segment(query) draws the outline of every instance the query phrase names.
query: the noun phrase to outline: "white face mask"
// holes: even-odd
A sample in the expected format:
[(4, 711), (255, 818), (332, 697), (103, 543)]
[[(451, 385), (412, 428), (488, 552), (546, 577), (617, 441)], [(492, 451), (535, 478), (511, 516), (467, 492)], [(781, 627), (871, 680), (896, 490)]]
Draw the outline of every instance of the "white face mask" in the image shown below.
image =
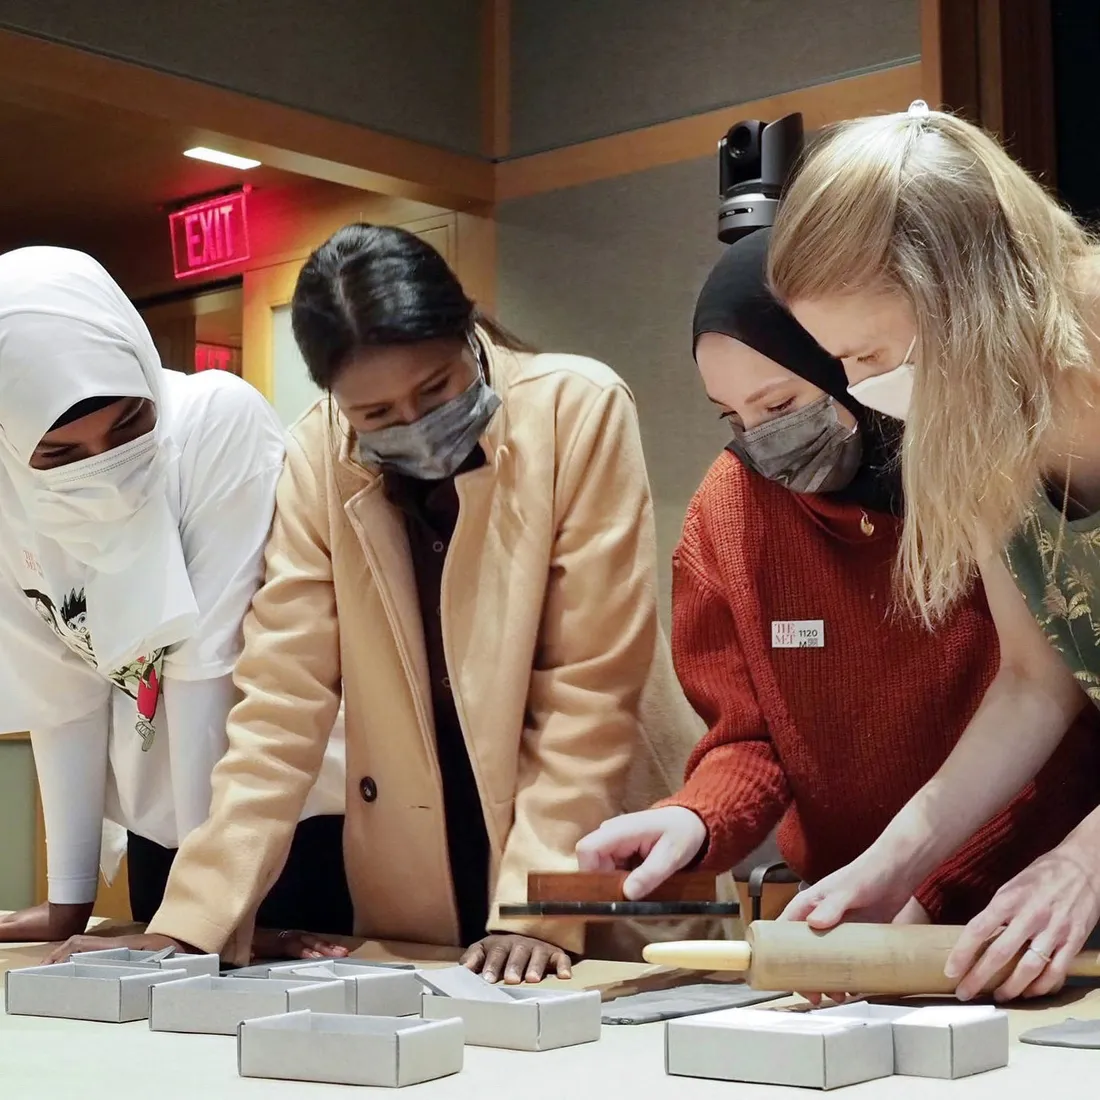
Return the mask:
[[(180, 536), (179, 452), (169, 430), (179, 385), (190, 381), (164, 370), (148, 329), (130, 301), (102, 267), (87, 254), (57, 248), (29, 247), (0, 254), (0, 528), (6, 549), (44, 558), (41, 580), (60, 599), (82, 572), (87, 611), (82, 630), (90, 641), (98, 668), (114, 671), (192, 636), (200, 617)], [(157, 427), (145, 436), (101, 455), (46, 472), (31, 467), (35, 447), (63, 413), (89, 398), (144, 399), (157, 411)]]
[(902, 421), (906, 420), (911, 400), (915, 365), (909, 360), (917, 342), (915, 335), (900, 365), (890, 371), (869, 377), (847, 388), (849, 394), (862, 405), (885, 415)]
[(129, 567), (141, 551), (143, 508), (150, 499), (164, 494), (165, 462), (154, 431), (127, 444), (94, 457), (46, 471), (35, 471), (40, 487), (35, 495), (33, 516), (38, 533), (56, 542), (75, 558), (102, 572), (116, 572)]

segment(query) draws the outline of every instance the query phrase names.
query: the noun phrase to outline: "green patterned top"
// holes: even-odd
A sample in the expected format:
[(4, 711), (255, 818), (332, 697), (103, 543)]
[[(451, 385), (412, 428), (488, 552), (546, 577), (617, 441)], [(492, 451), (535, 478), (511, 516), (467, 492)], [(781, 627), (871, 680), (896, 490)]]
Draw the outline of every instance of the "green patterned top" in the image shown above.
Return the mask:
[(1100, 513), (1066, 522), (1061, 545), (1056, 557), (1062, 520), (1060, 509), (1053, 506), (1045, 491), (1040, 493), (1034, 508), (1006, 551), (1006, 564), (1037, 622), (1054, 648), (1060, 653), (1091, 700), (1100, 707), (1100, 517)]

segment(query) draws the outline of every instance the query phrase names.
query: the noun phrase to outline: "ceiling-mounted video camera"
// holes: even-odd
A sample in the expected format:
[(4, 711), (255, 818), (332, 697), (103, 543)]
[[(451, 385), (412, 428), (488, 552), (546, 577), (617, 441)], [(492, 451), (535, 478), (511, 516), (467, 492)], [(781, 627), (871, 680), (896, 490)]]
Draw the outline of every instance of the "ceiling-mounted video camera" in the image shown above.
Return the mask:
[(801, 113), (793, 113), (770, 123), (750, 119), (736, 123), (721, 140), (718, 148), (720, 201), (718, 219), (718, 238), (728, 245), (753, 231), (773, 224), (780, 195), (787, 176), (801, 150), (803, 141), (803, 121)]

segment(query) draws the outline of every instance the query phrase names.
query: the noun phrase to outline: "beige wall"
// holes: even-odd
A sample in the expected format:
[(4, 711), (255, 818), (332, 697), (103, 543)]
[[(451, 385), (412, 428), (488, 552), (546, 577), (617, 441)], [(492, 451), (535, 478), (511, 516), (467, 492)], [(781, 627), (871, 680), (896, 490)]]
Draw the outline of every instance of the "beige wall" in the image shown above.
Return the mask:
[(915, 58), (919, 53), (919, 0), (556, 0), (511, 0), (511, 154), (521, 155), (649, 125), (832, 80), (857, 71)]
[(721, 248), (715, 237), (715, 170), (711, 157), (504, 203), (498, 210), (499, 310), (503, 322), (544, 349), (589, 354), (609, 363), (631, 386), (638, 404), (657, 515), (664, 602), (667, 606), (670, 557), (692, 492), (726, 439), (726, 433), (703, 394), (690, 353), (690, 325), (695, 295)]

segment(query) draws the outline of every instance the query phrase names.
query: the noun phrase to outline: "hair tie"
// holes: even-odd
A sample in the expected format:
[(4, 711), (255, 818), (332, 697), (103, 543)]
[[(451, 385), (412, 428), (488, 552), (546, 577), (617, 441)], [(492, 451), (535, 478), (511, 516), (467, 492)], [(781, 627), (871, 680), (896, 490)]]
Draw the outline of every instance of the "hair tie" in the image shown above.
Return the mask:
[(921, 119), (929, 117), (931, 112), (927, 102), (922, 99), (917, 99), (912, 101), (908, 109), (907, 114), (909, 118)]

